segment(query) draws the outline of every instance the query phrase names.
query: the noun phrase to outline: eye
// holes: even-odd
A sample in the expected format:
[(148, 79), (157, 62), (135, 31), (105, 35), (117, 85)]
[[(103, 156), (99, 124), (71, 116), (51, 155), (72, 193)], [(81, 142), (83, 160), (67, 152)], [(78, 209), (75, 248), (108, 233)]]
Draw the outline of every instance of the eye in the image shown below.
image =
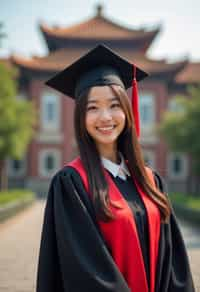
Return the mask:
[(113, 103), (111, 106), (111, 108), (116, 108), (121, 107), (119, 103)]
[(96, 110), (98, 108), (95, 106), (88, 106), (87, 109), (87, 111)]

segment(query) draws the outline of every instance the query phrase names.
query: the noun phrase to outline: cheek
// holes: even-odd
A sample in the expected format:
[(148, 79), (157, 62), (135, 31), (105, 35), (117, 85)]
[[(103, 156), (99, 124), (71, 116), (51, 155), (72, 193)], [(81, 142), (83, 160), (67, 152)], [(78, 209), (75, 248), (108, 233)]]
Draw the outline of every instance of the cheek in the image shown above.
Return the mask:
[(96, 116), (94, 114), (88, 113), (87, 112), (85, 119), (86, 129), (89, 130), (91, 130), (89, 129), (93, 126), (96, 119)]
[(115, 114), (115, 119), (123, 125), (125, 125), (126, 119), (125, 113), (121, 110), (119, 112), (118, 110)]

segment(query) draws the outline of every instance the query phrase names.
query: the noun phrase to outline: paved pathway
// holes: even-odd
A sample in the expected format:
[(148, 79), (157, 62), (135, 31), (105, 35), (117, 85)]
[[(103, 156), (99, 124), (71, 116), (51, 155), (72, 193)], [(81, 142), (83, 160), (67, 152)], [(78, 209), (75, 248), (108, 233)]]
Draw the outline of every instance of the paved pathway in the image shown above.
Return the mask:
[(200, 292), (200, 229), (194, 228), (195, 227), (192, 228), (188, 223), (181, 221), (179, 221), (186, 245), (187, 248), (191, 266), (193, 278), (195, 283), (196, 292)]
[[(41, 223), (43, 219), (44, 202), (38, 201), (22, 213), (0, 225), (0, 292), (35, 292), (35, 283), (37, 268), (39, 241), (41, 233)], [(185, 241), (187, 246), (194, 280), (196, 288), (196, 292), (200, 292), (200, 233), (193, 229), (185, 223), (181, 221), (181, 226), (184, 236)]]
[(40, 232), (41, 234), (41, 225), (44, 207), (44, 203), (38, 202), (13, 218), (0, 225), (0, 292), (35, 292), (35, 284), (38, 255)]

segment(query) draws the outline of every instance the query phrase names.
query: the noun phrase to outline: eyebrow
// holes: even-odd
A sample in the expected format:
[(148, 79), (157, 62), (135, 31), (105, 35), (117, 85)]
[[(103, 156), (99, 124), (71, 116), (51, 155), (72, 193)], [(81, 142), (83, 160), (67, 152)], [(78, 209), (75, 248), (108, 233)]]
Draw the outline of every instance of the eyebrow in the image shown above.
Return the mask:
[[(88, 104), (91, 103), (98, 103), (98, 100), (94, 99), (90, 99), (92, 100), (88, 100)], [(112, 97), (114, 98), (110, 98), (109, 101), (110, 102), (115, 101), (119, 101), (117, 97)]]

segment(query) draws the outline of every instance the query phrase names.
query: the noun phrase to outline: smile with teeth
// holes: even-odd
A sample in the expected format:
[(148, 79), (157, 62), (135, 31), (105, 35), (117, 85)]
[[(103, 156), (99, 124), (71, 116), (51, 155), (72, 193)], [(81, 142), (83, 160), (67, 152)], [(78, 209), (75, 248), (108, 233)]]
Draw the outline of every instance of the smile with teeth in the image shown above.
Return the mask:
[(97, 127), (97, 130), (104, 131), (112, 131), (110, 130), (114, 129), (115, 125), (111, 125), (113, 126), (101, 127)]

